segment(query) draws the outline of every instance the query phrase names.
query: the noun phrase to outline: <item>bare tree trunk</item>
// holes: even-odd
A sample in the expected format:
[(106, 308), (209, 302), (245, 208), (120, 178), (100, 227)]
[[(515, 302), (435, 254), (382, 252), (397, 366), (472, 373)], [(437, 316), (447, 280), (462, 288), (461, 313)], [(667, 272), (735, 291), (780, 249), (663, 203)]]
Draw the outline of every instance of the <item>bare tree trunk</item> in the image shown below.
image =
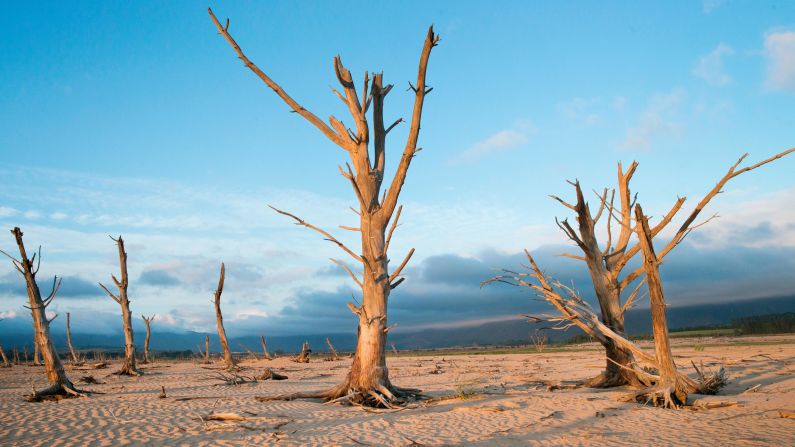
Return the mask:
[(22, 238), (23, 232), (16, 226), (12, 231), (15, 237), (20, 254), (20, 260), (13, 259), (14, 266), (24, 277), (26, 282), (29, 305), (32, 312), (34, 329), (36, 334), (35, 338), (41, 345), (46, 374), (50, 386), (42, 391), (35, 391), (27, 397), (31, 401), (38, 401), (48, 398), (57, 398), (84, 395), (73, 387), (73, 385), (67, 376), (60, 359), (50, 337), (49, 325), (52, 320), (47, 318), (46, 309), (55, 297), (61, 282), (56, 276), (53, 282), (52, 291), (46, 299), (42, 299), (41, 295), (35, 276), (39, 269), (41, 256), (39, 251), (39, 261), (34, 269), (33, 262), (36, 255), (32, 258), (28, 258)]
[(13, 348), (13, 351), (14, 365), (20, 365), (19, 353), (15, 345)]
[(659, 261), (655, 253), (652, 241), (652, 236), (647, 219), (644, 215), (641, 206), (635, 204), (636, 230), (643, 258), (643, 264), (649, 295), (651, 310), (656, 357), (659, 379), (655, 385), (639, 393), (634, 397), (655, 401), (657, 405), (669, 408), (676, 408), (686, 403), (687, 395), (696, 391), (699, 387), (695, 382), (682, 374), (678, 373), (671, 349), (668, 331), (665, 308), (665, 301), (659, 271)]
[(214, 296), (214, 301), (218, 334), (224, 357), (224, 361), (227, 369), (232, 369), (237, 367), (234, 361), (231, 351), (230, 351), (226, 334), (223, 323), (223, 319), (221, 311), (220, 302), (224, 284), (225, 274), (225, 266), (223, 262), (221, 266), (219, 283)]
[(24, 363), (27, 364), (29, 364), (28, 348), (26, 344), (25, 346), (24, 344), (23, 349)]
[(151, 330), (150, 326), (151, 322), (155, 318), (155, 314), (148, 318), (142, 314), (141, 316), (144, 321), (146, 329), (146, 333), (144, 347), (144, 363), (150, 363), (149, 354), (149, 346), (151, 334)]
[[(331, 400), (345, 397), (352, 403), (384, 407), (390, 407), (392, 402), (418, 397), (420, 391), (395, 387), (389, 381), (385, 355), (387, 332), (387, 304), (390, 291), (402, 282), (401, 271), (413, 253), (412, 248), (399, 266), (390, 272), (388, 250), (391, 237), (400, 216), (400, 209), (397, 204), (410, 164), (421, 148), (417, 147), (425, 97), (433, 88), (426, 85), (426, 71), (432, 48), (440, 41), (430, 26), (425, 38), (419, 60), (416, 84), (409, 83), (414, 101), (408, 134), (401, 157), (390, 184), (382, 190), (386, 163), (386, 138), (388, 133), (404, 119), (399, 119), (388, 127), (384, 125), (384, 99), (393, 87), (383, 83), (383, 74), (365, 75), (361, 95), (357, 91), (350, 72), (342, 63), (339, 55), (334, 60), (334, 70), (343, 92), (333, 91), (347, 107), (354, 122), (354, 130), (349, 129), (339, 120), (333, 116), (329, 118), (330, 126), (299, 104), (263, 71), (248, 59), (228, 31), (228, 24), (222, 25), (212, 11), (208, 10), (213, 23), (245, 65), (282, 99), (293, 111), (313, 125), (330, 140), (349, 154), (351, 164), (339, 168), (342, 175), (351, 184), (359, 205), (359, 227), (342, 227), (361, 234), (361, 250), (358, 254), (324, 230), (308, 223), (293, 214), (273, 208), (277, 212), (290, 217), (297, 223), (320, 233), (357, 261), (362, 268), (360, 280), (352, 270), (340, 261), (332, 260), (346, 270), (362, 291), (362, 304), (358, 307), (349, 302), (349, 308), (358, 316), (358, 340), (350, 372), (343, 383), (329, 390), (316, 393), (302, 393), (276, 398), (316, 397)], [(367, 113), (372, 105), (372, 129), (368, 122)]]
[(210, 358), (210, 352), (209, 350), (210, 346), (210, 342), (209, 335), (205, 335), (205, 343), (204, 362), (205, 364), (209, 364), (211, 363)]
[(2, 359), (4, 368), (5, 367), (9, 367), (11, 366), (6, 355), (2, 346), (2, 342), (0, 340), (0, 356)]
[(330, 341), (328, 337), (326, 337), (326, 342), (329, 348), (331, 356), (329, 359), (333, 361), (338, 360), (339, 357), (337, 352), (334, 347)]
[(267, 343), (264, 337), (265, 336), (261, 336), (261, 342), (265, 359), (270, 360), (273, 358), (269, 352), (268, 353)]
[(394, 355), (398, 355), (398, 352), (395, 346), (394, 342), (390, 342), (391, 349)]
[(131, 315), (127, 293), (128, 285), (127, 260), (127, 254), (124, 247), (124, 241), (120, 235), (117, 239), (111, 238), (117, 244), (119, 257), (121, 280), (117, 279), (115, 275), (111, 275), (112, 279), (118, 290), (118, 295), (114, 294), (101, 283), (99, 285), (110, 297), (120, 305), (122, 313), (122, 318), (125, 341), (125, 356), (123, 365), (121, 369), (114, 374), (137, 376), (141, 374), (136, 365), (134, 338)]
[(43, 363), (41, 361), (40, 350), (40, 345), (39, 340), (35, 339), (35, 333), (34, 336), (34, 341), (33, 345), (34, 345), (33, 366), (39, 366)]
[(71, 357), (72, 363), (74, 365), (81, 363), (76, 355), (75, 351), (73, 347), (71, 339), (70, 318), (70, 314), (71, 313), (67, 312), (66, 327), (66, 334), (67, 342)]

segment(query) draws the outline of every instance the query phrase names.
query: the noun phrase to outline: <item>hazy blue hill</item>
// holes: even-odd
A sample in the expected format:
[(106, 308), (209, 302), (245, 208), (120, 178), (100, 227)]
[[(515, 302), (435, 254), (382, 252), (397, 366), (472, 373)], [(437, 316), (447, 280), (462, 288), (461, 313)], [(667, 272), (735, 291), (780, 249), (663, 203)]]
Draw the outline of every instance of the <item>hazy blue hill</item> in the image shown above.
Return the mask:
[[(420, 349), (464, 346), (526, 344), (534, 329), (545, 325), (527, 323), (523, 318), (473, 326), (441, 329), (428, 329), (411, 332), (396, 330), (389, 337), (398, 349)], [(795, 296), (784, 296), (720, 303), (670, 307), (667, 312), (670, 329), (674, 329), (707, 326), (728, 325), (735, 319), (742, 317), (790, 312), (795, 312)], [(269, 351), (297, 352), (306, 339), (315, 352), (326, 351), (325, 337), (329, 337), (339, 351), (353, 350), (356, 342), (353, 324), (349, 334), (314, 334), (303, 336), (271, 336), (267, 338)], [(151, 349), (155, 351), (197, 350), (199, 345), (203, 348), (205, 334), (187, 331), (178, 332), (163, 332), (153, 331)], [(121, 331), (114, 335), (73, 333), (73, 344), (81, 349), (94, 348), (119, 349), (124, 345)], [(4, 321), (0, 328), (3, 346), (8, 349), (15, 345), (20, 348), (25, 345), (30, 346), (32, 329), (18, 322), (7, 326)], [(629, 311), (627, 315), (627, 329), (630, 334), (651, 334), (651, 323), (648, 309), (640, 308)], [(230, 337), (230, 344), (233, 350), (261, 352), (260, 336)], [(577, 334), (576, 330), (565, 332), (547, 331), (550, 340), (561, 340)], [(66, 349), (65, 334), (53, 333), (55, 344), (60, 349)], [(216, 333), (210, 333), (211, 349), (216, 352), (220, 350)], [(142, 340), (140, 334), (137, 338), (139, 344)], [(263, 327), (263, 333), (267, 335), (267, 329)]]

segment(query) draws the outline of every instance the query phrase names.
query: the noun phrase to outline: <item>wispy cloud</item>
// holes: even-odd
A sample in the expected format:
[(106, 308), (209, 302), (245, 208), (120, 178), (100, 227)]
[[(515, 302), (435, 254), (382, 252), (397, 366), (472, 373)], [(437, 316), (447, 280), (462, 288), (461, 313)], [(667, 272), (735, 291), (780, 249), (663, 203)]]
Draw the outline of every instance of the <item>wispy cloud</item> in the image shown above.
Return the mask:
[(709, 53), (701, 57), (693, 69), (692, 73), (696, 76), (703, 79), (710, 84), (716, 86), (724, 86), (732, 83), (732, 78), (725, 71), (724, 66), (724, 57), (731, 56), (736, 53), (732, 47), (724, 43), (720, 43), (716, 48)]
[(766, 77), (764, 83), (765, 89), (795, 92), (795, 31), (791, 30), (786, 31), (780, 31), (770, 32), (765, 35), (764, 46), (764, 53), (767, 61), (766, 72)]
[(724, 4), (724, 0), (702, 0), (702, 9), (705, 14), (709, 14)]
[(640, 116), (638, 123), (627, 130), (626, 135), (621, 145), (624, 149), (647, 151), (653, 148), (653, 139), (680, 134), (684, 127), (681, 117), (681, 110), (686, 98), (686, 92), (679, 87), (668, 92), (653, 95), (647, 106)]
[(529, 121), (522, 121), (509, 128), (501, 130), (474, 144), (450, 160), (450, 164), (458, 164), (475, 161), (486, 156), (501, 152), (513, 150), (526, 144), (529, 140), (529, 136), (536, 131), (534, 127)]

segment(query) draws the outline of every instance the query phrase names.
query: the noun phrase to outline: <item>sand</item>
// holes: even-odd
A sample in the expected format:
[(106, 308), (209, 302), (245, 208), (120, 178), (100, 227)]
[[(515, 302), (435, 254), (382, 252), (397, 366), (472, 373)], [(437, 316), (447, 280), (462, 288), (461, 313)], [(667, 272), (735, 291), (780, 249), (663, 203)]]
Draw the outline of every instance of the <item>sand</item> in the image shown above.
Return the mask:
[[(666, 445), (795, 445), (795, 419), (781, 417), (780, 412), (795, 412), (795, 335), (740, 340), (745, 343), (765, 340), (775, 344), (716, 346), (702, 340), (697, 351), (691, 341), (677, 339), (674, 353), (680, 366), (703, 361), (709, 370), (723, 364), (732, 382), (717, 396), (697, 396), (697, 404), (731, 401), (737, 405), (712, 409), (666, 410), (617, 401), (628, 390), (560, 389), (550, 391), (548, 385), (581, 380), (597, 374), (604, 364), (600, 350), (488, 355), (401, 356), (388, 358), (391, 378), (399, 386), (420, 388), (439, 399), (397, 411), (371, 412), (361, 408), (324, 404), (318, 401), (258, 402), (253, 397), (328, 387), (340, 381), (347, 370), (350, 359), (296, 364), (287, 359), (244, 361), (242, 375), (254, 375), (269, 367), (290, 377), (284, 381), (263, 381), (235, 386), (224, 385), (215, 377), (220, 365), (205, 365), (192, 361), (173, 362), (159, 361), (143, 367), (146, 375), (136, 378), (110, 375), (119, 362), (103, 370), (68, 369), (73, 382), (89, 374), (106, 383), (97, 385), (77, 384), (81, 388), (104, 392), (85, 398), (30, 404), (21, 398), (32, 386), (45, 387), (43, 367), (21, 366), (0, 370), (0, 446), (67, 446), (172, 445), (176, 446), (299, 445), (303, 446), (364, 445), (426, 446), (447, 445), (509, 446), (518, 445), (612, 445), (623, 446)], [(209, 413), (234, 413), (246, 419), (241, 421), (202, 421)], [(163, 385), (169, 397), (157, 398)]]

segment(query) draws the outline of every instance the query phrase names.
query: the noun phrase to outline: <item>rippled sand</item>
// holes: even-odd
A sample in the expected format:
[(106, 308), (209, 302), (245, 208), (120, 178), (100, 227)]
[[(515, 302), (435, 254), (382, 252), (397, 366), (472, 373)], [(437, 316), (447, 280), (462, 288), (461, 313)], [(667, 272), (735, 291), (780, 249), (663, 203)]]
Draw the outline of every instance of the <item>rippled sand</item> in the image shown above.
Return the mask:
[[(703, 401), (735, 401), (735, 406), (706, 410), (664, 410), (616, 401), (626, 390), (571, 389), (548, 391), (547, 385), (584, 379), (597, 374), (602, 366), (602, 353), (596, 350), (533, 354), (422, 356), (389, 358), (391, 379), (399, 386), (420, 388), (433, 397), (457, 396), (390, 413), (372, 413), (357, 407), (325, 405), (318, 401), (258, 402), (253, 397), (328, 387), (341, 380), (351, 360), (297, 364), (283, 358), (270, 361), (244, 361), (242, 375), (252, 376), (269, 367), (290, 377), (284, 381), (266, 381), (236, 386), (222, 385), (214, 376), (218, 366), (187, 362), (158, 362), (144, 367), (145, 375), (139, 378), (111, 376), (116, 364), (105, 370), (68, 370), (73, 381), (90, 374), (106, 384), (77, 386), (104, 393), (85, 398), (41, 403), (27, 403), (20, 398), (33, 385), (43, 389), (45, 382), (43, 367), (21, 366), (0, 370), (0, 446), (40, 446), (173, 445), (186, 446), (271, 445), (327, 446), (332, 445), (499, 445), (631, 445), (794, 445), (795, 441), (795, 419), (782, 418), (778, 411), (795, 412), (795, 336), (770, 338), (781, 344), (757, 346), (706, 346), (702, 352), (687, 346), (675, 347), (676, 360), (681, 367), (693, 360), (713, 369), (724, 364), (732, 383), (718, 396), (703, 397)], [(205, 422), (200, 418), (211, 413), (233, 412), (248, 418), (239, 422)], [(169, 397), (159, 400), (160, 387), (164, 386)], [(750, 393), (742, 391), (760, 384)]]

